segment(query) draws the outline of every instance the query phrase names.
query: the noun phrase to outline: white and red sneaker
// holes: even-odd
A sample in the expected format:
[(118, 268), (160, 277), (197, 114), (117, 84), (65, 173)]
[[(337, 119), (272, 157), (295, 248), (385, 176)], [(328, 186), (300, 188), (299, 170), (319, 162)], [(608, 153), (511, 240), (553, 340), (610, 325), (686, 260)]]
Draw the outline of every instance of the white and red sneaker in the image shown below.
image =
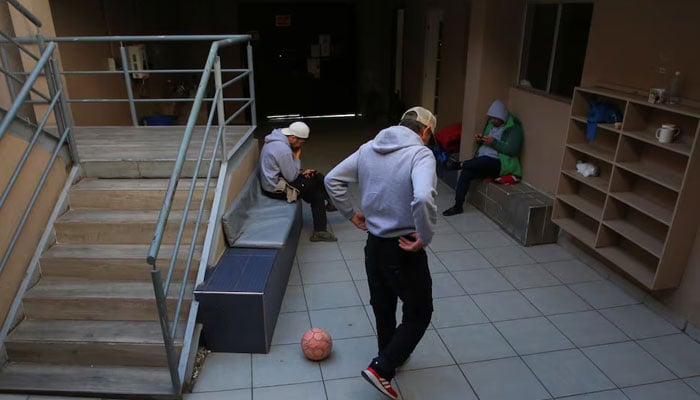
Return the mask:
[(392, 399), (398, 399), (398, 393), (394, 390), (389, 381), (379, 375), (371, 366), (362, 371), (361, 375), (378, 390), (383, 394), (388, 397)]

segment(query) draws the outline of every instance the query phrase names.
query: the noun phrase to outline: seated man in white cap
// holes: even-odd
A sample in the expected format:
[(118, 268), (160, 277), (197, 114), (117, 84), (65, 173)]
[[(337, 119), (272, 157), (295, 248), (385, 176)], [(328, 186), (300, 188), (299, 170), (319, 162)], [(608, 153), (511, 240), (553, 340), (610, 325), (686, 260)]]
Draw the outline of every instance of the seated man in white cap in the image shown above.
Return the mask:
[(301, 169), (301, 148), (309, 136), (309, 127), (303, 122), (294, 122), (288, 128), (275, 129), (265, 137), (260, 157), (260, 180), (263, 193), (272, 198), (290, 200), (285, 189), (289, 187), (296, 189), (302, 199), (311, 205), (314, 232), (309, 239), (314, 242), (321, 241), (332, 242), (337, 240), (335, 236), (327, 230), (327, 222), (326, 211), (336, 211), (331, 203), (327, 204), (328, 196), (324, 184), (324, 174), (311, 169)]

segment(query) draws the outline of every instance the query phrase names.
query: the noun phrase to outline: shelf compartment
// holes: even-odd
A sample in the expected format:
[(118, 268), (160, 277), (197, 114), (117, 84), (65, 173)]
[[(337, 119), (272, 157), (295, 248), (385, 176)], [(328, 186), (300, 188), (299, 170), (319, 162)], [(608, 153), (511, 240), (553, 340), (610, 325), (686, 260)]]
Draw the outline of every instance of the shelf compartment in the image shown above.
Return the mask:
[(654, 289), (654, 283), (656, 271), (659, 263), (659, 259), (638, 246), (634, 243), (618, 234), (614, 231), (605, 226), (601, 227), (601, 240), (604, 244), (595, 250), (601, 255), (631, 276), (636, 280), (649, 289)]
[(669, 189), (678, 192), (680, 191), (683, 178), (688, 161), (688, 157), (667, 150), (655, 145), (629, 137), (623, 136), (619, 148), (616, 159), (617, 166), (641, 176)]
[[(657, 105), (648, 104), (630, 103), (625, 118), (625, 133), (636, 138), (682, 154), (689, 155), (696, 139), (700, 118), (696, 115), (690, 115), (676, 112), (671, 106), (661, 107)], [(680, 128), (680, 133), (673, 143), (665, 144), (659, 143), (655, 137), (655, 131), (663, 124), (674, 124)]]
[(635, 243), (647, 252), (660, 259), (663, 252), (664, 243), (668, 234), (669, 227), (651, 218), (617, 199), (611, 198), (608, 202), (605, 209), (603, 217), (603, 222), (604, 226), (614, 231), (618, 234)]
[[(589, 156), (577, 150), (567, 147), (564, 152), (562, 163), (562, 174), (566, 175), (582, 183), (592, 187), (602, 192), (606, 192), (608, 188), (612, 170), (612, 164)], [(599, 175), (586, 177), (580, 174), (576, 167), (578, 161), (595, 164), (599, 170)]]
[(556, 198), (597, 221), (601, 219), (603, 212), (603, 208), (605, 201), (605, 194), (566, 175), (561, 175), (558, 187)]
[(622, 131), (623, 135), (651, 144), (670, 151), (678, 153), (685, 156), (689, 156), (692, 149), (692, 144), (682, 143), (684, 142), (660, 143), (655, 137), (655, 129), (650, 128), (650, 130), (644, 131)]
[[(614, 124), (612, 123), (598, 123), (596, 126), (599, 128), (609, 130), (618, 133), (622, 132), (621, 129), (615, 128)], [(582, 123), (587, 124), (587, 122), (586, 118), (577, 116), (571, 116), (571, 119)]]
[(556, 198), (552, 214), (552, 221), (560, 227), (560, 228), (579, 240), (586, 245), (590, 247), (594, 247), (598, 227), (599, 223), (585, 214), (564, 202)]
[(615, 168), (612, 175), (612, 181), (610, 187), (610, 195), (614, 198), (643, 213), (661, 223), (670, 226), (672, 219), (674, 209), (678, 198), (678, 193), (635, 174), (619, 168)]
[(609, 103), (623, 114), (625, 113), (626, 101), (612, 96), (615, 94), (604, 90), (576, 88), (573, 96), (571, 116), (576, 117), (585, 121), (589, 110), (590, 104), (597, 101)]
[(569, 121), (569, 132), (566, 142), (567, 146), (588, 155), (604, 161), (612, 162), (618, 143), (620, 134), (607, 130), (597, 130), (594, 140), (587, 140), (586, 124), (582, 122), (573, 119)]

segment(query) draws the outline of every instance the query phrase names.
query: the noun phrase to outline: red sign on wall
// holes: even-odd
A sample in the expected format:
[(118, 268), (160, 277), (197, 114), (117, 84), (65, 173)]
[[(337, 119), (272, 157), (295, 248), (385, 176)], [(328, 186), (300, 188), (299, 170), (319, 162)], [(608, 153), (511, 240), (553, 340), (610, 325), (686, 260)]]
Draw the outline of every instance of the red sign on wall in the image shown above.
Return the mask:
[(278, 27), (287, 27), (291, 26), (291, 15), (276, 15), (275, 18), (275, 26)]

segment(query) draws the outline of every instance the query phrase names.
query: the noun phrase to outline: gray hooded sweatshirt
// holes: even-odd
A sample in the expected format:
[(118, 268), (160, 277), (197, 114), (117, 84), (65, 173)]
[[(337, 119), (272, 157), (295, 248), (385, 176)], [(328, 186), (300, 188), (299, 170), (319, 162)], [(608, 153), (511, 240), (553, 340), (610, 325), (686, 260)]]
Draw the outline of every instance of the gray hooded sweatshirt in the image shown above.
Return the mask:
[(260, 156), (260, 181), (263, 190), (270, 192), (274, 192), (280, 177), (284, 178), (287, 182), (292, 182), (298, 177), (301, 166), (301, 160), (293, 158), (293, 153), (287, 136), (283, 134), (281, 129), (275, 129), (265, 137)]
[(436, 176), (436, 162), (432, 151), (423, 144), (419, 136), (411, 130), (402, 126), (393, 126), (379, 132), (374, 139), (364, 144), (354, 153), (344, 160), (328, 173), (325, 179), (326, 188), (334, 204), (342, 215), (349, 219), (356, 213), (348, 192), (348, 183), (359, 183), (361, 194), (360, 212), (365, 215), (368, 231), (373, 235), (386, 238), (395, 237), (415, 232), (426, 246), (432, 241), (437, 217), (437, 210), (435, 202), (437, 177)]
[[(486, 113), (488, 117), (494, 117), (500, 119), (505, 123), (508, 119), (509, 113), (504, 103), (499, 100), (494, 100)], [(486, 156), (498, 159), (498, 151), (492, 147), (487, 145), (483, 145), (479, 147), (477, 155), (480, 156)], [(504, 129), (504, 124), (499, 127), (493, 127), (488, 135), (493, 137), (496, 140), (500, 140)]]

